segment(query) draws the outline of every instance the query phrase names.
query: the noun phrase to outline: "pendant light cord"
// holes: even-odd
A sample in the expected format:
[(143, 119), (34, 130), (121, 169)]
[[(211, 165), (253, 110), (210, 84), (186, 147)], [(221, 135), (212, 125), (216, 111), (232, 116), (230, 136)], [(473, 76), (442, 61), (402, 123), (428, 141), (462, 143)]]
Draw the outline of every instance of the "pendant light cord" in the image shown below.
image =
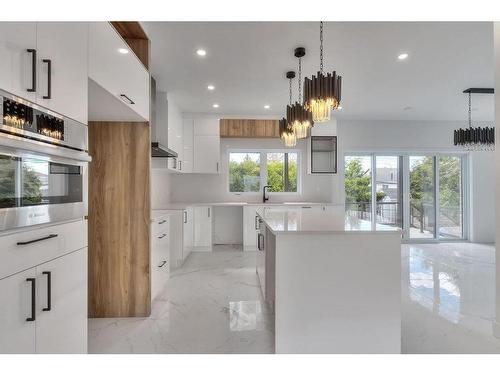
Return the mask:
[(320, 71), (323, 75), (323, 23), (321, 20), (320, 25)]
[(289, 103), (291, 107), (292, 105), (292, 78), (290, 78), (289, 81)]
[(298, 98), (299, 104), (303, 105), (302, 104), (302, 86), (301, 69), (301, 57), (299, 57), (298, 74), (298, 91), (299, 89)]
[(471, 92), (469, 92), (468, 103), (468, 116), (469, 124), (469, 128), (472, 128), (472, 123), (471, 106)]

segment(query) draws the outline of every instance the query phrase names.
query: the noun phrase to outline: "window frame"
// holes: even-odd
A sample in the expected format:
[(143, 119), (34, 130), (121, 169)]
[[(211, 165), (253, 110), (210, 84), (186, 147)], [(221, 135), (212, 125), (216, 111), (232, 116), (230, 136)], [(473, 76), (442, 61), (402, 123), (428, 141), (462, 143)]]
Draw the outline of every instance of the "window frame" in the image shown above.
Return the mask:
[[(275, 192), (267, 191), (267, 194), (276, 196), (283, 195), (301, 195), (302, 169), (302, 157), (301, 150), (295, 149), (291, 150), (287, 149), (248, 149), (228, 149), (226, 153), (227, 169), (226, 184), (226, 192), (235, 195), (253, 196), (262, 195), (263, 187), (267, 185), (267, 154), (274, 153), (293, 153), (297, 154), (297, 192)], [(230, 191), (230, 177), (229, 168), (230, 154), (233, 153), (260, 153), (260, 188), (258, 192), (236, 192)]]

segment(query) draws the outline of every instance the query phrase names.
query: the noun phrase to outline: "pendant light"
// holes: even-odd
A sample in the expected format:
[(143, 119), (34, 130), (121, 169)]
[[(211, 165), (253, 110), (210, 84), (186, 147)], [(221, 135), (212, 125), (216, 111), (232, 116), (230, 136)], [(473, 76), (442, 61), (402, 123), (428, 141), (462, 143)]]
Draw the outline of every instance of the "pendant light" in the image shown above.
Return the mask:
[(337, 109), (339, 107), (341, 98), (341, 76), (338, 76), (335, 71), (324, 76), (323, 67), (323, 22), (320, 22), (320, 71), (310, 79), (305, 77), (304, 88), (304, 106), (308, 111), (312, 112), (312, 118), (316, 123), (330, 120), (330, 116), (331, 110)]
[(292, 129), (298, 139), (302, 139), (307, 137), (309, 130), (313, 125), (312, 114), (305, 109), (302, 103), (302, 90), (301, 59), (305, 54), (305, 48), (299, 47), (295, 49), (294, 55), (299, 59), (298, 72), (299, 76), (298, 77), (299, 82), (298, 89), (299, 90), (298, 97), (298, 102), (292, 105), (290, 100), (290, 104), (287, 108), (287, 120), (289, 125)]
[(495, 149), (495, 131), (494, 127), (478, 127), (474, 128), (472, 124), (472, 116), (471, 95), (472, 93), (487, 94), (493, 94), (495, 89), (487, 88), (471, 88), (463, 91), (463, 92), (468, 94), (468, 129), (462, 129), (454, 130), (454, 145), (463, 147), (471, 151), (491, 151)]
[[(290, 126), (286, 118), (282, 118), (279, 122), (279, 126), (280, 138), (283, 140), (286, 147), (296, 147), (297, 139), (296, 135)], [(295, 78), (295, 71), (289, 71), (286, 73), (286, 77), (289, 81), (289, 102), (291, 106), (292, 100), (292, 79)]]

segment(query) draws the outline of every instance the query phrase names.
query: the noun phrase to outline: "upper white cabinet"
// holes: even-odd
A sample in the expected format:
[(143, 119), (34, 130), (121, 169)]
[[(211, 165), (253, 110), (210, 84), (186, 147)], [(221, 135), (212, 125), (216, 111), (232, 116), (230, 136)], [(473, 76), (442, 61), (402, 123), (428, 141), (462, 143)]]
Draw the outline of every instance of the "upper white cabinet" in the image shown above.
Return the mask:
[(194, 120), (194, 136), (219, 136), (220, 134), (219, 119), (213, 118), (198, 118)]
[(194, 154), (193, 150), (194, 146), (193, 131), (193, 119), (183, 119), (183, 143), (182, 160), (181, 171), (184, 173), (192, 173), (193, 171)]
[(168, 146), (171, 150), (175, 151), (178, 155), (178, 162), (180, 162), (177, 169), (181, 170), (183, 157), (182, 158), (183, 142), (183, 121), (181, 112), (171, 95), (167, 95), (168, 107), (167, 113), (168, 117), (167, 124), (168, 122)]
[[(110, 23), (106, 22), (91, 22), (89, 29), (89, 77), (118, 99), (124, 103), (146, 121), (149, 121), (149, 113), (150, 109), (149, 102), (149, 84), (150, 86), (149, 74), (145, 68), (126, 43), (118, 34)], [(120, 48), (129, 51), (128, 53), (120, 53)]]
[(0, 24), (0, 88), (80, 122), (87, 123), (88, 108), (88, 23), (74, 22), (42, 22), (36, 23), (8, 22)]
[(206, 135), (200, 136), (194, 135), (194, 166), (193, 171), (196, 173), (219, 173), (220, 169), (220, 137), (213, 135)]
[(18, 96), (25, 98), (30, 101), (35, 102), (36, 78), (36, 70), (38, 59), (36, 52), (36, 22), (0, 22), (0, 88)]
[(83, 123), (87, 123), (88, 107), (88, 23), (78, 22), (39, 22), (37, 26), (37, 53), (38, 63), (36, 102), (43, 106)]

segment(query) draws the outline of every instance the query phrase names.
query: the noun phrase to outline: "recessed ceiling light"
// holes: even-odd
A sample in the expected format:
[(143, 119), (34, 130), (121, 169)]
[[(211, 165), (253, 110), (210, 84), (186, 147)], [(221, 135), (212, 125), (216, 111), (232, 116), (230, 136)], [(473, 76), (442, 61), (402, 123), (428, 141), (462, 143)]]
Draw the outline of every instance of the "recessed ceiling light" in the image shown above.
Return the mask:
[(264, 105), (265, 110), (266, 109), (269, 109), (270, 107), (270, 105), (266, 105), (268, 104)]
[(197, 55), (201, 57), (207, 56), (205, 55), (207, 54), (206, 50), (202, 49), (197, 49), (196, 52)]
[(219, 104), (215, 103), (214, 105), (213, 103), (213, 108), (219, 108)]
[(215, 88), (215, 86), (213, 85), (208, 85), (207, 88), (208, 90), (213, 91)]
[(398, 55), (398, 59), (400, 60), (404, 60), (408, 58), (409, 54), (408, 56), (408, 53), (400, 53), (402, 54)]
[(129, 50), (125, 48), (119, 48), (118, 51), (119, 53), (124, 54), (128, 54), (129, 52)]

